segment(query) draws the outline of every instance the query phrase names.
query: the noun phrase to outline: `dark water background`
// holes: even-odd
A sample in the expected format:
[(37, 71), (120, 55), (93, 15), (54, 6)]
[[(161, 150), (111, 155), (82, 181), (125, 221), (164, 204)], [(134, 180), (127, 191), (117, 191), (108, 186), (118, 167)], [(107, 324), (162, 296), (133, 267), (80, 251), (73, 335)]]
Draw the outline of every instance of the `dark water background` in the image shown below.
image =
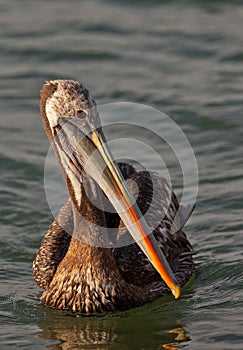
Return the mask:
[[(243, 1), (93, 1), (34, 1), (1, 0), (0, 7), (0, 90), (1, 99), (0, 132), (1, 195), (0, 200), (1, 220), (0, 265), (1, 294), (0, 299), (1, 332), (0, 349), (144, 349), (243, 349), (243, 226), (242, 221), (243, 159)], [(44, 133), (38, 109), (38, 92), (44, 81), (52, 78), (73, 78), (81, 81), (89, 87), (99, 103), (130, 101), (151, 105), (171, 116), (185, 132), (193, 147), (199, 164), (200, 184), (197, 208), (187, 227), (188, 236), (198, 254), (196, 276), (183, 291), (182, 297), (177, 301), (168, 296), (142, 308), (123, 313), (94, 317), (74, 317), (42, 306), (39, 302), (40, 291), (33, 281), (31, 263), (40, 241), (52, 218), (44, 193), (43, 176), (44, 162), (49, 145)]]

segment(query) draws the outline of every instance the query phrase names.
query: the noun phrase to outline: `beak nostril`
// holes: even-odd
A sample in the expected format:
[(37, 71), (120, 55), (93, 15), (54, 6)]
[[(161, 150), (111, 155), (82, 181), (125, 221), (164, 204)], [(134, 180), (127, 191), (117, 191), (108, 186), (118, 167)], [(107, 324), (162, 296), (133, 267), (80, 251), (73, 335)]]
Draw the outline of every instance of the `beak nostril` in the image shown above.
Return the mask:
[(58, 124), (53, 127), (54, 133), (55, 136), (61, 129), (62, 128), (61, 125)]

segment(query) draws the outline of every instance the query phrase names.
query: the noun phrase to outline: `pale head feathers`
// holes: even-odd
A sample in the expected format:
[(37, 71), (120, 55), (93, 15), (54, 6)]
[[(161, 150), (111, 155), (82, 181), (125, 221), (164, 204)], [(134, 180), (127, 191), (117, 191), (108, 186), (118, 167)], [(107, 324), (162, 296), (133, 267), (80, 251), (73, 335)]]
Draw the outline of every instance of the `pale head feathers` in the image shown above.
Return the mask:
[[(90, 126), (90, 129), (94, 129), (100, 125), (99, 117), (96, 108), (96, 104), (94, 99), (87, 88), (79, 82), (71, 80), (52, 80), (45, 83), (40, 93), (41, 98), (40, 101), (40, 106), (41, 112), (47, 132), (53, 132), (53, 128), (57, 125), (60, 117), (65, 118), (81, 117), (81, 118), (85, 117), (85, 124)], [(47, 121), (49, 125), (46, 125)]]

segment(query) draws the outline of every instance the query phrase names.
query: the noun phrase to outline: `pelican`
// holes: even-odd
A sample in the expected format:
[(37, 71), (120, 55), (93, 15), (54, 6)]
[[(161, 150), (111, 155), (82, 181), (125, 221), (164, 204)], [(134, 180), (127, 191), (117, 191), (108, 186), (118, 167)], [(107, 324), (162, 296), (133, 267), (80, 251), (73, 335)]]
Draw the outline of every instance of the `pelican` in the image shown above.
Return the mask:
[[(40, 110), (46, 132), (58, 159), (66, 184), (69, 195), (69, 199), (54, 219), (43, 239), (33, 263), (33, 268), (35, 281), (42, 290), (41, 302), (49, 307), (83, 313), (94, 313), (110, 311), (120, 311), (146, 304), (170, 292), (177, 298), (180, 296), (182, 286), (186, 284), (194, 270), (193, 253), (192, 247), (182, 229), (183, 225), (179, 226), (177, 230), (172, 230), (173, 222), (179, 209), (179, 205), (176, 195), (170, 189), (165, 179), (156, 173), (145, 171), (137, 172), (131, 164), (115, 162), (108, 147), (102, 130), (97, 107), (94, 99), (86, 87), (77, 81), (69, 80), (54, 80), (45, 83), (40, 93)], [(153, 202), (153, 194), (156, 188), (156, 200)], [(130, 237), (129, 245), (123, 244)], [(184, 220), (188, 219), (190, 212)]]

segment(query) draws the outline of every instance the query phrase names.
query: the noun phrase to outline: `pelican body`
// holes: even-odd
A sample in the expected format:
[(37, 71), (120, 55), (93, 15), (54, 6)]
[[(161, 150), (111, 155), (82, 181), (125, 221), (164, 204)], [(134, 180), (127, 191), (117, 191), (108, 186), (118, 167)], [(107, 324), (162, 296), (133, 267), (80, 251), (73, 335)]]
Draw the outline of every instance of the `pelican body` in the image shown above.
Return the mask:
[[(171, 229), (179, 207), (179, 203), (174, 193), (170, 189), (165, 179), (154, 173), (146, 171), (138, 172), (131, 165), (124, 163), (116, 163), (106, 145), (95, 100), (87, 89), (78, 82), (70, 80), (55, 80), (45, 83), (41, 91), (40, 110), (46, 132), (55, 152), (65, 179), (70, 198), (53, 221), (44, 237), (33, 263), (35, 281), (43, 291), (41, 302), (50, 307), (84, 313), (124, 310), (145, 304), (171, 292), (177, 299), (180, 294), (180, 288), (189, 280), (194, 268), (192, 248), (181, 226), (176, 231)], [(156, 192), (155, 201), (152, 195)], [(129, 245), (123, 244), (130, 241)]]

